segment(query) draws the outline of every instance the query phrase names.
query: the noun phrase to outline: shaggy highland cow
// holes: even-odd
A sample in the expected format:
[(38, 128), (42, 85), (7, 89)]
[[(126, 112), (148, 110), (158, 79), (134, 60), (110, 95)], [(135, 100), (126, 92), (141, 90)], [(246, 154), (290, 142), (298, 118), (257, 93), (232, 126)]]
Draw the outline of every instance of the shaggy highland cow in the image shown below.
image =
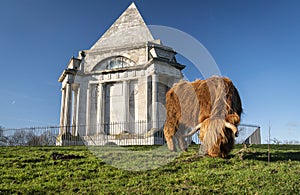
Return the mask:
[[(237, 127), (235, 127), (239, 124), (242, 111), (241, 101), (239, 94), (230, 79), (221, 77), (213, 77), (206, 80), (197, 80), (193, 82), (181, 81), (175, 84), (166, 94), (166, 108), (167, 116), (164, 128), (164, 134), (169, 148), (172, 152), (176, 150), (174, 143), (175, 138), (178, 142), (179, 147), (182, 151), (187, 149), (187, 143), (185, 138), (191, 136), (200, 129), (199, 137), (202, 143), (202, 146), (208, 155), (214, 157), (226, 157), (229, 152), (233, 149), (235, 138), (238, 132)], [(191, 132), (187, 133), (192, 128)]]

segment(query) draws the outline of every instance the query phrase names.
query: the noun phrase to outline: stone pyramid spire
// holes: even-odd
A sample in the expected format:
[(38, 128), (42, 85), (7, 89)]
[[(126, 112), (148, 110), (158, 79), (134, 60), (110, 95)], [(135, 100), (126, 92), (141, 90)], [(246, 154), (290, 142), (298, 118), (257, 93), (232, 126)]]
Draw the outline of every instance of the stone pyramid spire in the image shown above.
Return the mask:
[(139, 12), (134, 3), (132, 3), (122, 14), (113, 24), (102, 36), (91, 48), (91, 50), (95, 50), (109, 48), (117, 48), (121, 46), (128, 45), (132, 45), (143, 42), (152, 41), (154, 40), (152, 35)]

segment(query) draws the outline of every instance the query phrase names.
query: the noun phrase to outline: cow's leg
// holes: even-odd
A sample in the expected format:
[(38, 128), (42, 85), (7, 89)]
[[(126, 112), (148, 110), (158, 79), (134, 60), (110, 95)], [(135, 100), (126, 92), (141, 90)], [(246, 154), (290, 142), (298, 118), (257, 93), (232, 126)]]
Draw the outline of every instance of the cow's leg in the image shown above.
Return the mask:
[(168, 147), (170, 151), (176, 151), (175, 143), (176, 135), (175, 135), (177, 131), (176, 118), (175, 121), (173, 117), (168, 117), (167, 115), (167, 117), (164, 128), (164, 135), (167, 142)]
[(170, 151), (176, 151), (176, 149), (174, 143), (176, 129), (175, 125), (172, 125), (174, 124), (168, 122), (168, 119), (165, 124), (164, 131), (164, 135), (167, 142), (167, 145)]
[(177, 135), (178, 142), (180, 150), (185, 151), (187, 151), (187, 143), (185, 139), (185, 138), (180, 135)]
[(174, 137), (174, 136), (169, 135), (165, 135), (166, 141), (167, 141), (167, 145), (170, 151), (176, 151), (176, 149), (174, 145), (174, 139), (173, 141)]

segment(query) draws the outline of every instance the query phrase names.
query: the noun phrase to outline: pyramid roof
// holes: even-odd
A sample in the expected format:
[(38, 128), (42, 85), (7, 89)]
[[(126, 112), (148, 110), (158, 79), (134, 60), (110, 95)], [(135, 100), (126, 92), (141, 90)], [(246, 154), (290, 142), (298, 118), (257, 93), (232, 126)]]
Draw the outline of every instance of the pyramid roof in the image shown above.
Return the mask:
[(133, 45), (144, 42), (153, 41), (153, 37), (150, 31), (144, 21), (135, 4), (133, 2), (121, 15), (112, 25), (100, 38), (91, 48), (91, 50), (95, 50), (109, 48), (117, 48), (126, 45)]

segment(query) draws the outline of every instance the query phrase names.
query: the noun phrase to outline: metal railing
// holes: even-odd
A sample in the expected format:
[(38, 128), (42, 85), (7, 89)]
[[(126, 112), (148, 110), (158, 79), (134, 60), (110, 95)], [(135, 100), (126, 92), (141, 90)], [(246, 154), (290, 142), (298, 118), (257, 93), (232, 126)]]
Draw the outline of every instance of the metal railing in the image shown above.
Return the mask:
[(133, 122), (116, 122), (106, 123), (95, 126), (88, 126), (84, 125), (74, 126), (62, 126), (40, 127), (36, 127), (13, 129), (3, 129), (0, 135), (0, 146), (44, 146), (67, 145), (105, 145), (109, 144), (122, 145), (151, 145), (164, 144), (164, 137), (162, 129), (152, 129), (151, 124), (146, 121), (137, 121)]
[(3, 129), (1, 134), (0, 137), (0, 146), (49, 146), (54, 145), (56, 144), (56, 140), (59, 133), (59, 127), (30, 127), (30, 128), (8, 129)]
[[(2, 129), (0, 132), (0, 146), (47, 146), (64, 145), (62, 146), (71, 145), (161, 145), (165, 143), (165, 140), (163, 132), (163, 126), (159, 129), (152, 129), (150, 124), (145, 121), (137, 121), (135, 122), (115, 122), (107, 123), (95, 126), (84, 126), (86, 125), (62, 127), (58, 126), (44, 127), (37, 127), (13, 129)], [(250, 125), (239, 125), (239, 135), (236, 140), (236, 143), (248, 143), (249, 139), (253, 143), (260, 143), (260, 130), (258, 126)], [(193, 138), (194, 143), (199, 143), (199, 140), (195, 134)]]

